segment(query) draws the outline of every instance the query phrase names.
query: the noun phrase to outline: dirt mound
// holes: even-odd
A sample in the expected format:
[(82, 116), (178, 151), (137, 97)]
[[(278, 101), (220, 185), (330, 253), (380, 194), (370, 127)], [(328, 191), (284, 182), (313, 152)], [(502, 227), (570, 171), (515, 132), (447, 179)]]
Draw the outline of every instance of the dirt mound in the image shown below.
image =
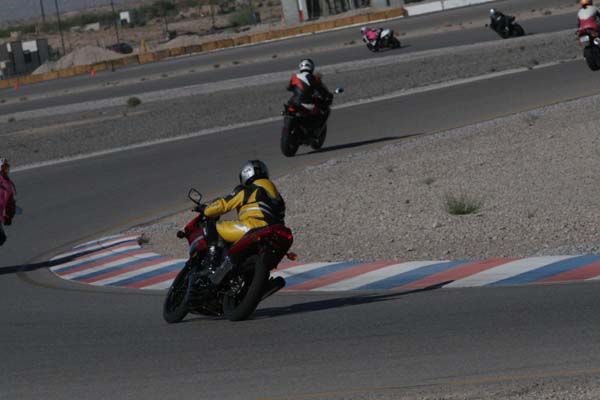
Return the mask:
[(100, 47), (92, 46), (87, 46), (76, 49), (55, 62), (48, 62), (41, 66), (32, 73), (35, 74), (39, 74), (68, 68), (76, 66), (87, 65), (109, 60), (117, 59), (122, 57), (122, 55)]

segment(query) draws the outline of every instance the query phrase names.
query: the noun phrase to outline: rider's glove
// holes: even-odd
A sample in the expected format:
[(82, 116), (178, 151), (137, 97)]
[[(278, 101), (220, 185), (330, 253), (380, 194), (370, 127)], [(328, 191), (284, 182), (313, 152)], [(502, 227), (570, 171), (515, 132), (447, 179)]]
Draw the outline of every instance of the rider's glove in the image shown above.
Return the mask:
[(199, 204), (192, 210), (199, 213), (204, 214), (205, 208), (206, 210), (207, 205), (203, 204)]

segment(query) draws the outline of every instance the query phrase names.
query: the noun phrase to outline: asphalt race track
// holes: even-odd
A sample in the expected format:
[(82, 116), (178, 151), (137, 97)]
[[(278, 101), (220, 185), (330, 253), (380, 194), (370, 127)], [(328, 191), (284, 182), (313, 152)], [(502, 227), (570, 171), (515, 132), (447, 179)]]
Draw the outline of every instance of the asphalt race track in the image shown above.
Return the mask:
[[(329, 49), (315, 57), (320, 66), (362, 59), (366, 57), (383, 57), (400, 54), (396, 52), (371, 53), (363, 45), (344, 48), (343, 44), (352, 41), (361, 42), (357, 27), (269, 43), (259, 46), (244, 47), (127, 68), (113, 72), (98, 73), (95, 79), (84, 76), (40, 83), (35, 85), (23, 86), (17, 91), (10, 89), (0, 90), (0, 96), (5, 99), (28, 97), (29, 101), (0, 105), (0, 116), (21, 111), (129, 95), (146, 92), (181, 87), (273, 72), (289, 71), (297, 67), (298, 56), (272, 59), (271, 55), (284, 53), (291, 49), (295, 51), (324, 48)], [(499, 36), (488, 28), (466, 25), (466, 29), (404, 39), (400, 37), (404, 47), (401, 52), (406, 53), (494, 40)], [(399, 32), (405, 32), (417, 28), (426, 28), (431, 24), (439, 24), (440, 19), (454, 25), (464, 18), (486, 17), (489, 4), (445, 13), (395, 20), (387, 24)], [(573, 17), (570, 13), (529, 20), (523, 23), (529, 34), (540, 34), (573, 28)], [(521, 3), (502, 6), (506, 9), (525, 10), (534, 8), (536, 4), (526, 7)], [(211, 68), (216, 64), (224, 66), (234, 61), (243, 63), (233, 68)], [(167, 75), (184, 70), (184, 74), (163, 78), (163, 73)], [(105, 84), (119, 81), (134, 83), (107, 86)], [(141, 82), (140, 79), (149, 76), (161, 77)], [(264, 60), (245, 64), (248, 60)], [(337, 49), (330, 49), (331, 45), (342, 47)], [(51, 97), (46, 97), (49, 92), (54, 93)], [(190, 74), (195, 67), (198, 71)], [(201, 69), (208, 66), (208, 71)]]
[(241, 160), (259, 157), (267, 161), (275, 176), (334, 157), (400, 140), (403, 136), (435, 132), (600, 92), (600, 83), (582, 60), (333, 111), (325, 150), (308, 154), (305, 147), (299, 156), (288, 160), (279, 153), (280, 121), (191, 139), (13, 173), (25, 214), (16, 218), (0, 258), (1, 364), (0, 387), (1, 399), (127, 399), (392, 399), (407, 393), (449, 393), (502, 388), (508, 390), (547, 381), (578, 382), (599, 374), (597, 328), (600, 324), (598, 283), (466, 289), (446, 289), (404, 294), (381, 292), (358, 294), (280, 294), (262, 303), (253, 320), (237, 323), (193, 317), (178, 325), (167, 325), (161, 317), (162, 293), (88, 287), (57, 279), (36, 262), (73, 243), (185, 208), (185, 195), (190, 185), (212, 196), (231, 189)]

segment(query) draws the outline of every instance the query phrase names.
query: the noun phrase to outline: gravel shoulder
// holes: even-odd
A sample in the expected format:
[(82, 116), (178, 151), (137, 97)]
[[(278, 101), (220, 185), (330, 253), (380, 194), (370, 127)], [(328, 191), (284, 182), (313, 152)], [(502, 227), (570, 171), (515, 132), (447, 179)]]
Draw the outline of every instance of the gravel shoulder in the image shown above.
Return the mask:
[[(238, 123), (276, 117), (289, 95), (284, 88), (292, 71), (214, 83), (197, 85), (175, 90), (166, 90), (138, 95), (143, 104), (133, 109), (126, 107), (126, 97), (20, 113), (0, 121), (0, 139), (3, 143), (3, 153), (23, 165), (88, 153), (196, 132), (205, 129), (227, 126)], [(535, 68), (545, 64), (572, 60), (580, 57), (581, 50), (573, 43), (572, 32), (568, 30), (546, 35), (534, 35), (508, 41), (499, 41), (351, 62), (325, 67), (320, 70), (329, 87), (344, 86), (348, 91), (335, 102), (340, 104), (434, 84), (519, 68)], [(377, 79), (365, 80), (365, 70)]]
[[(278, 179), (276, 183), (286, 199), (288, 209), (286, 222), (295, 231), (294, 249), (305, 262), (315, 261), (421, 259), (451, 259), (509, 257), (522, 257), (534, 255), (600, 253), (598, 222), (600, 218), (597, 200), (600, 195), (599, 132), (599, 116), (588, 111), (600, 107), (599, 95), (423, 137), (410, 139), (373, 151), (363, 152), (330, 161)], [(150, 225), (136, 228), (139, 232), (146, 232), (155, 251), (177, 257), (186, 257), (186, 246), (173, 235), (192, 214), (184, 213)], [(480, 211), (467, 215), (451, 215), (446, 210), (446, 197), (465, 195), (481, 202)]]

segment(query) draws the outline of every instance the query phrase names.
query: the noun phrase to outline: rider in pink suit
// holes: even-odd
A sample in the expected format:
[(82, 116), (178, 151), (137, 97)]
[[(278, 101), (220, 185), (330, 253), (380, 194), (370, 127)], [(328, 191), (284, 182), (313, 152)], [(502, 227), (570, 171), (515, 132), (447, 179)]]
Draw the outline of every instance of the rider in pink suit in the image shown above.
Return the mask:
[(4, 158), (0, 158), (0, 246), (2, 246), (6, 240), (6, 235), (4, 231), (3, 225), (10, 226), (16, 211), (16, 206), (15, 199), (16, 189), (14, 184), (8, 176), (10, 167), (8, 160)]

